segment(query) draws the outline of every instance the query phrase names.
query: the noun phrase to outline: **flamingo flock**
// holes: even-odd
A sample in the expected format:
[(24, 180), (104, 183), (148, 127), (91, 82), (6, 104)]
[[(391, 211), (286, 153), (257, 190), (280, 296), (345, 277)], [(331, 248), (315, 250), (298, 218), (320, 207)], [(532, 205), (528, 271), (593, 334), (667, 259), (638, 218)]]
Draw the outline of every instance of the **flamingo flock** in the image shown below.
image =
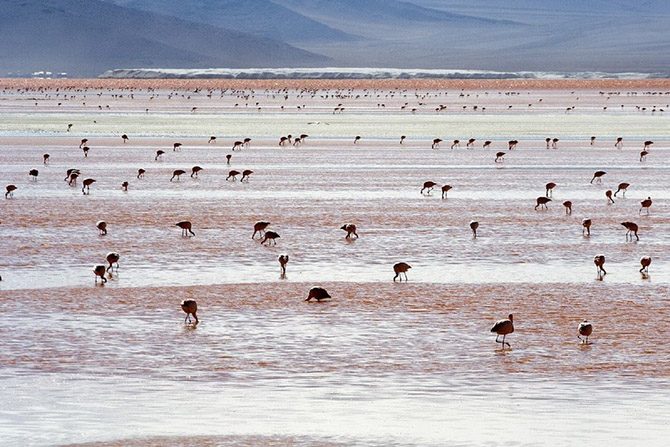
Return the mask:
[[(96, 285), (99, 279), (103, 284), (107, 282), (106, 274), (110, 274), (119, 268), (120, 253), (110, 251), (105, 258), (107, 265), (95, 264), (93, 271)], [(513, 315), (509, 313), (508, 318), (497, 321), (490, 330), (496, 334), (496, 341), (502, 348), (511, 347), (506, 337), (515, 332)], [(253, 225), (252, 239), (259, 235), (260, 245), (277, 245), (280, 234), (268, 228), (271, 222), (259, 221)], [(535, 211), (548, 211), (557, 183), (552, 181), (545, 184), (544, 195), (536, 197)], [(197, 325), (199, 321), (197, 315), (198, 306), (195, 300), (188, 299), (181, 302), (181, 308), (186, 315), (185, 323)], [(309, 135), (300, 133), (298, 137), (289, 134), (280, 137), (278, 145), (283, 148), (298, 147), (304, 144)], [(398, 262), (393, 265), (393, 282), (408, 282), (407, 272), (412, 268), (407, 262)], [(248, 183), (254, 169), (230, 169), (225, 180), (233, 183), (241, 174), (240, 183)], [(322, 302), (333, 298), (323, 287), (312, 287), (305, 301)], [(578, 324), (578, 338), (587, 345), (593, 330), (593, 324), (585, 320)], [(607, 190), (606, 195), (609, 204), (614, 204), (614, 196), (624, 198), (631, 183), (620, 182), (614, 192)], [(639, 227), (635, 222), (625, 221), (620, 224), (627, 230), (625, 235), (626, 241), (640, 240), (638, 233)], [(180, 228), (182, 237), (195, 237), (191, 221), (180, 221), (174, 224)], [(346, 232), (345, 240), (359, 239), (356, 224), (346, 223), (339, 228)], [(236, 139), (229, 148), (235, 152), (250, 148), (251, 138)], [(594, 257), (598, 278), (602, 279), (607, 273), (604, 268), (605, 255), (599, 254)], [(95, 158), (97, 151), (91, 151), (88, 138), (82, 138), (79, 145), (85, 158)], [(70, 185), (76, 185), (82, 171), (78, 169), (69, 169), (64, 180)], [(92, 185), (98, 181), (94, 177), (83, 178), (81, 191), (83, 195), (90, 195)], [(649, 215), (653, 202), (650, 196), (640, 202), (639, 215)], [(429, 197), (438, 183), (431, 180), (423, 183), (420, 194)], [(281, 277), (285, 278), (290, 255), (280, 255), (277, 259), (280, 265)], [(652, 259), (649, 255), (640, 259), (640, 273), (647, 276)], [(546, 149), (559, 150), (560, 138), (548, 136), (545, 140)], [(646, 139), (638, 161), (645, 161), (654, 142)], [(589, 184), (601, 184), (607, 171), (599, 170), (592, 175)], [(178, 183), (187, 171), (183, 169), (174, 169), (168, 181)], [(585, 217), (582, 221), (583, 236), (591, 236), (592, 219)], [(7, 184), (5, 199), (14, 199), (18, 187), (14, 184)], [(95, 224), (100, 236), (108, 235), (108, 230), (106, 221), (99, 221)], [(190, 178), (197, 180), (204, 169), (197, 164), (191, 168)], [(164, 149), (155, 150), (154, 161), (160, 162), (169, 157)], [(475, 240), (481, 222), (473, 220), (468, 224)], [(448, 192), (454, 188), (449, 184), (440, 185), (442, 199), (448, 199)], [(464, 139), (466, 149), (473, 150), (478, 139), (471, 137)], [(518, 139), (507, 140), (507, 151), (514, 151), (520, 143)], [(172, 152), (189, 151), (181, 142), (173, 142)], [(567, 200), (563, 202), (566, 216), (572, 214), (573, 201)], [(494, 163), (503, 164), (506, 152), (496, 151)], [(432, 138), (431, 149), (439, 149), (444, 138)], [(452, 139), (451, 150), (461, 148), (461, 139)], [(36, 182), (40, 173), (37, 169), (30, 169), (29, 176)], [(419, 107), (409, 107), (407, 103), (401, 108), (416, 113), (423, 104), (419, 102)], [(355, 135), (353, 145), (365, 144), (362, 135)], [(332, 113), (345, 113), (344, 103), (339, 103)], [(623, 137), (617, 137), (614, 144), (617, 149), (623, 149)], [(215, 147), (218, 141), (216, 136), (210, 136), (206, 143)], [(46, 167), (52, 159), (46, 152), (42, 157), (42, 162)], [(137, 172), (137, 180), (143, 179), (147, 171), (141, 167)], [(484, 140), (482, 149), (489, 149), (495, 143), (491, 140)], [(121, 137), (122, 145), (132, 141), (125, 132)], [(485, 108), (475, 105), (471, 110), (484, 112)], [(408, 136), (401, 135), (399, 144), (403, 146)], [(594, 146), (597, 138), (591, 135), (589, 145)], [(124, 181), (121, 188), (128, 192), (129, 183)], [(441, 105), (435, 110), (439, 113), (448, 106)], [(231, 154), (226, 154), (227, 165), (231, 160)], [(71, 131), (73, 125), (68, 123), (67, 132)], [(204, 179), (211, 171), (205, 171)], [(562, 191), (564, 187), (560, 187), (556, 195)], [(566, 112), (574, 110), (572, 105)], [(197, 108), (193, 107), (190, 112), (195, 112)]]

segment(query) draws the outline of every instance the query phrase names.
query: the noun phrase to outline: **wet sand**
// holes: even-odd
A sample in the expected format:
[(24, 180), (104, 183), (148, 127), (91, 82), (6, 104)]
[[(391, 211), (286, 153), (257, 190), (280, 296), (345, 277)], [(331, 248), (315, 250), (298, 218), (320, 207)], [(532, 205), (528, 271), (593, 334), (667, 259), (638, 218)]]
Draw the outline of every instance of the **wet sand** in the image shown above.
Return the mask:
[[(0, 181), (19, 186), (12, 200), (0, 200), (0, 312), (2, 399), (10, 404), (0, 411), (0, 431), (8, 445), (405, 445), (565, 445), (584, 439), (597, 443), (663, 445), (668, 434), (670, 361), (668, 293), (670, 289), (668, 186), (670, 182), (668, 96), (664, 81), (633, 84), (546, 84), (530, 87), (519, 84), (449, 84), (449, 90), (431, 90), (435, 84), (377, 84), (341, 83), (329, 91), (222, 91), (192, 90), (217, 85), (262, 89), (271, 84), (210, 84), (206, 81), (131, 81), (133, 98), (111, 81), (31, 81), (30, 90), (17, 92), (15, 80), (0, 82)], [(96, 287), (91, 267), (112, 251), (121, 253), (120, 269)], [(509, 313), (514, 313), (516, 330), (503, 352), (488, 329)], [(281, 236), (274, 248), (251, 240), (253, 222), (266, 219)], [(98, 180), (86, 197), (62, 180), (70, 167)], [(184, 326), (180, 301), (189, 298), (199, 301), (199, 327)], [(454, 186), (446, 198), (418, 193), (426, 180)], [(324, 286), (335, 299), (324, 303), (303, 302), (311, 285)], [(576, 329), (583, 318), (594, 322), (593, 344), (580, 346)], [(548, 181), (558, 183), (547, 211), (532, 209)], [(303, 146), (279, 148), (279, 135), (310, 134)], [(393, 263), (410, 263), (409, 283), (393, 283)], [(254, 169), (249, 183), (225, 181), (229, 169)], [(640, 242), (625, 242), (624, 220), (640, 224)], [(625, 180), (632, 185), (609, 206), (604, 193)], [(597, 281), (593, 255), (606, 254), (606, 278)], [(361, 239), (347, 242), (340, 225), (355, 222)], [(183, 238), (174, 223), (191, 219), (196, 237)], [(654, 258), (647, 278), (639, 274), (639, 259), (646, 254)], [(277, 255), (290, 254), (287, 278), (280, 279)], [(654, 200), (649, 216), (639, 214), (639, 201), (650, 195)], [(252, 137), (251, 147), (231, 152), (232, 141)], [(582, 236), (581, 219), (593, 218), (592, 237)], [(644, 140), (655, 141), (645, 162), (638, 161)], [(589, 183), (595, 169), (608, 171), (601, 184)], [(108, 221), (108, 236), (98, 236), (95, 221)], [(545, 149), (545, 137), (560, 138), (557, 149)], [(479, 220), (478, 239), (473, 239), (467, 223)], [(179, 181), (169, 182), (174, 168), (188, 171)], [(78, 148), (81, 138), (89, 138), (89, 157)], [(197, 180), (188, 177), (194, 164), (204, 167)], [(573, 200), (573, 215), (565, 215), (562, 201)], [(497, 150), (506, 152), (504, 163), (493, 163)], [(26, 175), (32, 167), (41, 171), (36, 182)], [(445, 140), (438, 150), (429, 147), (436, 136)], [(615, 137), (624, 137), (623, 150), (613, 148)], [(66, 86), (103, 90), (55, 91)], [(517, 149), (507, 150), (509, 139), (520, 140)], [(51, 154), (50, 165), (42, 166), (42, 153)], [(153, 161), (157, 149), (167, 151), (160, 161)], [(145, 179), (136, 179), (137, 168), (146, 168)], [(470, 137), (477, 139), (473, 150), (464, 147)], [(461, 140), (461, 148), (449, 149), (453, 139)], [(341, 102), (345, 112), (332, 113)]]

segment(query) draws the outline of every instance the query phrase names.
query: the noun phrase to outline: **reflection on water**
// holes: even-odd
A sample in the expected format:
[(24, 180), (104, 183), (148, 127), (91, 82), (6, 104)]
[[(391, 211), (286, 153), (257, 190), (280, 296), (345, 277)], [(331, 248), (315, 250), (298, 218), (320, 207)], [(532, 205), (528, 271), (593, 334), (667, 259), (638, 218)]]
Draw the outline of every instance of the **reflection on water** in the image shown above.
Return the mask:
[[(3, 181), (18, 185), (14, 200), (0, 200), (0, 313), (0, 398), (7, 403), (0, 413), (2, 445), (53, 445), (101, 441), (105, 445), (538, 445), (573, 444), (576, 439), (602, 443), (662, 445), (667, 437), (670, 317), (666, 301), (670, 287), (668, 190), (670, 167), (665, 160), (670, 133), (666, 117), (616, 111), (612, 116), (596, 113), (602, 99), (597, 92), (582, 92), (582, 103), (593, 107), (569, 115), (555, 114), (571, 95), (560, 92), (541, 92), (546, 108), (508, 115), (497, 98), (487, 115), (385, 115), (369, 102), (353, 117), (325, 114), (325, 105), (313, 112), (179, 116), (164, 99), (153, 103), (154, 115), (135, 116), (143, 101), (116, 103), (126, 111), (25, 114), (23, 103), (10, 103), (2, 112), (0, 155)], [(513, 312), (517, 330), (507, 338), (513, 348), (502, 352), (489, 331), (494, 321)], [(95, 285), (92, 270), (111, 250), (121, 254), (120, 267), (104, 286)], [(302, 130), (314, 121), (333, 123), (306, 129), (312, 135), (301, 148), (278, 149), (277, 136)], [(254, 222), (265, 219), (280, 236), (276, 246), (264, 246), (251, 238)], [(445, 125), (454, 138), (494, 139), (492, 149), (448, 149)], [(62, 180), (68, 167), (96, 180), (88, 197)], [(183, 325), (182, 299), (197, 299), (201, 322), (196, 328)], [(230, 167), (225, 162), (229, 139), (256, 134), (251, 148), (234, 152)], [(303, 302), (311, 285), (324, 285), (335, 299), (327, 303)], [(585, 318), (594, 323), (593, 345), (579, 346), (576, 325)], [(534, 211), (535, 201), (549, 181), (557, 183), (548, 211)], [(494, 165), (493, 157), (512, 135), (521, 141), (519, 149), (508, 151), (504, 164)], [(173, 169), (189, 170), (195, 164), (204, 167), (199, 178), (169, 182)], [(394, 262), (409, 262), (408, 283), (392, 283)], [(225, 181), (229, 169), (254, 169), (249, 183)], [(640, 224), (640, 242), (626, 242), (622, 220)], [(604, 192), (625, 181), (632, 185), (608, 207)], [(657, 141), (646, 163), (639, 163), (638, 139)], [(605, 253), (607, 276), (598, 282), (592, 256)], [(181, 237), (176, 221), (191, 220), (196, 237)], [(650, 195), (655, 200), (649, 216), (639, 216), (639, 201)], [(344, 240), (343, 223), (356, 223), (360, 239)], [(560, 136), (560, 150), (544, 150), (544, 134)], [(638, 273), (640, 256), (653, 257), (648, 279)], [(89, 158), (84, 159), (77, 144), (83, 135), (91, 138)], [(420, 195), (421, 184), (429, 179), (439, 184), (432, 196)], [(286, 279), (280, 279), (279, 254), (290, 254)], [(591, 238), (582, 236), (581, 219), (592, 218)], [(430, 138), (446, 136), (443, 149), (429, 150)], [(224, 127), (217, 146), (208, 145), (205, 137)], [(622, 151), (611, 148), (611, 140), (622, 134), (627, 145)], [(602, 184), (589, 184), (593, 171), (607, 170)], [(108, 236), (98, 236), (95, 222), (108, 222)], [(468, 225), (473, 219), (481, 223), (475, 240)], [(440, 199), (440, 185), (451, 184), (448, 199)], [(162, 162), (152, 160), (158, 148), (168, 148)], [(184, 143), (180, 153), (170, 150), (176, 136)], [(573, 201), (573, 215), (565, 215), (562, 201)], [(73, 135), (64, 135), (65, 122), (77, 123)], [(410, 136), (402, 148), (395, 140), (400, 131)], [(116, 135), (121, 129), (132, 138), (125, 146)], [(35, 183), (26, 174), (32, 167), (41, 171)], [(597, 147), (586, 146), (592, 131), (599, 138)], [(366, 136), (356, 148), (350, 139), (355, 133)], [(51, 153), (51, 165), (40, 165), (43, 152)], [(145, 179), (136, 179), (138, 168), (146, 169)], [(127, 193), (119, 189), (122, 181), (131, 183)], [(504, 101), (528, 102), (527, 96)]]

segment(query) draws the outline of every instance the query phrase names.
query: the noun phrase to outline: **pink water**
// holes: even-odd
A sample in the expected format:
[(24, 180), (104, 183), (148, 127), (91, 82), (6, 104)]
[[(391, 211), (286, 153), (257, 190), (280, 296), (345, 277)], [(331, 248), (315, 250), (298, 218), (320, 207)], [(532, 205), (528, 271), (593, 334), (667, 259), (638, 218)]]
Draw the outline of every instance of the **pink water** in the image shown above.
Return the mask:
[[(54, 93), (5, 91), (0, 97), (0, 173), (2, 181), (18, 185), (13, 199), (0, 201), (0, 332), (1, 434), (7, 445), (351, 445), (571, 445), (577, 442), (662, 445), (669, 434), (670, 312), (666, 301), (670, 290), (669, 125), (667, 112), (650, 112), (670, 100), (666, 93), (601, 95), (597, 90), (506, 92), (399, 92), (324, 92), (315, 95), (255, 93), (263, 109), (242, 106), (237, 93), (207, 98), (205, 91), (167, 98), (168, 91), (136, 92), (133, 100), (81, 92), (60, 107)], [(494, 322), (514, 312), (516, 331), (508, 338), (513, 349), (501, 351), (489, 330)], [(111, 250), (121, 253), (120, 267), (104, 286), (95, 285), (92, 270)], [(275, 248), (251, 240), (253, 222), (266, 219), (281, 236)], [(83, 178), (97, 178), (88, 196), (63, 181), (67, 168), (80, 168)], [(198, 300), (201, 325), (185, 327), (179, 303), (187, 297)], [(426, 180), (454, 186), (447, 199), (418, 193)], [(580, 346), (575, 327), (584, 318), (594, 322), (592, 345)], [(547, 212), (532, 209), (548, 181), (558, 183)], [(322, 285), (334, 298), (330, 303), (304, 303), (311, 285)], [(303, 147), (278, 148), (277, 140), (288, 133), (311, 135)], [(603, 193), (624, 181), (632, 184), (625, 195), (609, 206)], [(409, 283), (392, 283), (393, 263), (410, 263)], [(249, 183), (224, 181), (229, 169), (254, 169)], [(639, 223), (640, 242), (626, 242), (622, 221)], [(605, 253), (607, 276), (598, 282), (592, 256)], [(357, 224), (360, 239), (348, 242), (339, 226), (349, 222)], [(191, 219), (196, 237), (182, 238), (175, 222)], [(279, 279), (278, 254), (290, 254), (286, 279)], [(230, 152), (233, 140), (252, 137), (251, 148)], [(640, 256), (653, 257), (648, 277), (638, 273)], [(655, 141), (646, 162), (638, 162), (643, 140)], [(639, 201), (650, 195), (654, 201), (648, 216), (639, 214)], [(593, 218), (592, 237), (582, 237), (581, 219)], [(560, 138), (559, 149), (545, 149), (544, 136)], [(601, 184), (589, 184), (594, 170), (608, 171)], [(108, 221), (108, 236), (98, 236), (95, 221)], [(77, 145), (85, 136), (91, 149), (86, 160)], [(174, 168), (188, 171), (179, 181), (169, 182)], [(478, 238), (473, 240), (468, 223), (479, 220)], [(193, 165), (204, 167), (198, 179), (188, 177)], [(440, 150), (429, 149), (432, 138), (444, 138)], [(573, 215), (565, 215), (562, 201), (573, 201)], [(507, 152), (505, 163), (492, 162), (498, 150)], [(625, 137), (622, 151), (612, 147), (617, 136)], [(34, 167), (41, 172), (35, 183), (26, 174)], [(519, 139), (518, 149), (507, 151), (508, 139)], [(331, 114), (338, 102), (347, 105), (343, 114)], [(464, 149), (469, 137), (477, 138), (476, 149)], [(434, 113), (435, 105), (448, 103), (447, 112)], [(166, 150), (162, 161), (154, 162), (156, 149)], [(52, 156), (48, 167), (40, 164), (45, 151)], [(135, 178), (138, 167), (146, 169), (145, 179)], [(184, 144), (180, 152), (171, 151), (176, 140)], [(481, 149), (483, 140), (493, 140), (491, 149)], [(122, 180), (131, 183), (127, 193), (120, 190)], [(464, 147), (448, 149), (456, 137)], [(400, 109), (406, 101), (418, 110)]]

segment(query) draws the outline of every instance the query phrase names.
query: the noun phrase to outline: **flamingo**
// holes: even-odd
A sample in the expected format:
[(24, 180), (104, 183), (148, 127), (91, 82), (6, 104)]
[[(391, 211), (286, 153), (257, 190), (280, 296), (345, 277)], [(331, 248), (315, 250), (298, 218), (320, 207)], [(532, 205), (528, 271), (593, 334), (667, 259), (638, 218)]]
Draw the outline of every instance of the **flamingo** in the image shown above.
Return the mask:
[(652, 204), (653, 203), (651, 198), (649, 196), (648, 198), (640, 202), (641, 203), (641, 207), (639, 211), (639, 215), (640, 214), (643, 209), (646, 209), (646, 215), (649, 215), (649, 210)]
[(509, 140), (508, 143), (508, 150), (512, 150), (515, 149), (518, 143), (518, 140)]
[(536, 205), (533, 209), (537, 210), (539, 206), (541, 210), (542, 209), (548, 210), (547, 203), (552, 201), (550, 198), (542, 196), (541, 196), (536, 199)]
[(442, 193), (442, 199), (446, 199), (447, 197), (448, 191), (452, 189), (452, 186), (448, 185), (443, 185), (441, 189)]
[(557, 149), (558, 148), (557, 144), (558, 146), (559, 139), (557, 138), (553, 138), (552, 141), (552, 147), (553, 149)]
[(403, 134), (400, 138), (400, 140), (399, 144), (401, 144), (401, 146), (406, 138), (405, 134), (404, 136)]
[(17, 188), (17, 186), (12, 184), (10, 184), (6, 186), (6, 190), (5, 197), (6, 199), (11, 198), (13, 198), (14, 194), (14, 192)]
[(98, 277), (102, 279), (101, 280), (102, 284), (106, 283), (107, 279), (105, 278), (106, 268), (104, 265), (95, 265), (93, 271), (93, 272), (95, 276), (95, 281), (97, 285), (97, 281)]
[(473, 238), (477, 239), (477, 230), (479, 227), (479, 222), (475, 221), (471, 221), (469, 225), (473, 233)]
[(50, 158), (50, 154), (46, 153), (44, 154), (43, 155), (43, 164), (47, 166)]
[(265, 232), (265, 230), (270, 224), (270, 222), (259, 221), (254, 224), (254, 231), (252, 235), (252, 239), (254, 239), (256, 233), (259, 233), (259, 237), (263, 237), (262, 236), (261, 232)]
[(571, 215), (572, 213), (572, 202), (570, 201), (564, 201), (563, 204), (564, 208), (565, 206), (565, 211), (566, 215)]
[(627, 189), (630, 185), (629, 183), (623, 182), (619, 184), (617, 189), (615, 193), (614, 191), (614, 195), (616, 198), (617, 193), (621, 191), (623, 191), (623, 192), (622, 196), (625, 197), (625, 192), (626, 194)]
[(157, 150), (156, 152), (155, 161), (159, 161), (158, 160), (165, 152), (162, 150)]
[(86, 138), (85, 138), (81, 140), (79, 147), (81, 149), (89, 140)]
[(432, 181), (426, 181), (425, 183), (424, 181), (423, 187), (420, 192), (422, 195), (425, 189), (427, 189), (427, 195), (430, 195), (431, 190), (438, 184)]
[(616, 139), (615, 146), (617, 149), (621, 149), (623, 146), (623, 138), (621, 137), (619, 137)]
[(213, 143), (215, 143), (217, 138), (216, 136), (210, 136), (209, 141), (208, 139), (208, 144)]
[(630, 239), (632, 241), (633, 234), (635, 236), (637, 241), (639, 241), (638, 230), (639, 228), (637, 224), (633, 222), (625, 221), (627, 222), (622, 222), (621, 225), (625, 227), (627, 229), (626, 236), (626, 240)]
[(226, 155), (227, 165), (230, 165), (230, 163), (232, 156), (231, 154), (228, 154)]
[(471, 149), (474, 147), (474, 144), (476, 140), (475, 138), (470, 138), (466, 144), (466, 148)]
[(181, 228), (182, 230), (182, 237), (189, 237), (189, 233), (191, 236), (195, 236), (195, 234), (192, 230), (192, 223), (189, 221), (181, 221), (175, 224), (175, 225)]
[(489, 148), (492, 143), (493, 142), (488, 140), (484, 142), (483, 147), (484, 149)]
[(602, 178), (605, 174), (606, 176), (606, 171), (598, 171), (594, 172), (593, 176), (590, 182), (592, 184), (594, 180), (598, 179), (597, 180), (597, 183), (602, 183)]
[(612, 204), (615, 203), (612, 197), (612, 190), (607, 190), (605, 193), (606, 196), (608, 200), (608, 204)]
[(309, 292), (308, 297), (304, 300), (307, 302), (311, 301), (311, 299), (316, 299), (317, 302), (320, 302), (321, 300), (330, 299), (331, 297), (327, 291), (323, 288), (319, 287), (312, 287)]
[(645, 256), (640, 259), (641, 268), (642, 267), (639, 271), (640, 273), (644, 274), (648, 274), (648, 269), (653, 259), (649, 256)]
[(594, 261), (593, 261), (597, 269), (597, 274), (599, 279), (600, 279), (605, 275), (608, 273), (604, 270), (605, 256), (601, 254), (598, 255), (594, 256)]
[(173, 143), (173, 151), (176, 151), (182, 147), (182, 143), (176, 142), (177, 143)]
[(241, 149), (243, 146), (243, 142), (241, 141), (235, 141), (233, 145), (232, 150), (235, 151), (237, 149)]
[(146, 171), (146, 170), (141, 168), (139, 169), (138, 170), (137, 179), (145, 178), (144, 177), (144, 175)]
[(644, 142), (644, 146), (643, 149), (646, 150), (650, 148), (650, 146), (654, 144), (654, 142), (649, 140)]
[(197, 315), (197, 301), (190, 299), (181, 301), (181, 306), (182, 310), (186, 313), (184, 324), (191, 323), (190, 315), (194, 316), (196, 326), (199, 322)]
[(39, 174), (39, 171), (36, 169), (31, 169), (29, 172), (29, 176), (31, 176), (33, 181), (36, 181)]
[(582, 221), (582, 225), (583, 229), (582, 228), (582, 233), (584, 236), (584, 230), (586, 230), (586, 236), (590, 236), (590, 229), (592, 225), (592, 219), (588, 218), (584, 218)]
[(96, 182), (96, 180), (91, 178), (87, 178), (82, 182), (83, 186), (82, 188), (82, 192), (84, 195), (89, 194), (90, 194), (90, 185), (91, 185)]
[(456, 140), (458, 139), (454, 140), (453, 141), (453, 142), (451, 146), (451, 149), (455, 149), (453, 148), (458, 147), (460, 148), (460, 140)]
[(553, 189), (557, 186), (554, 182), (550, 182), (545, 185), (546, 191), (546, 197), (553, 196)]
[[(501, 343), (503, 350), (505, 345), (511, 348), (511, 345), (505, 341), (506, 336), (514, 332), (513, 318), (513, 314), (509, 314), (507, 319), (498, 320), (491, 329), (490, 332), (497, 334), (496, 343)], [(500, 335), (504, 335), (502, 341), (498, 340)]]
[(595, 142), (596, 138), (595, 136), (591, 136), (590, 139), (590, 146), (593, 146)]
[(404, 272), (405, 277), (405, 281), (407, 281), (407, 271), (412, 268), (410, 265), (404, 262), (402, 262), (394, 264), (393, 268), (395, 273), (393, 280), (395, 282), (398, 277), (400, 282), (402, 282), (402, 278), (401, 274), (403, 274)]
[(545, 138), (546, 145), (546, 149), (549, 149), (550, 148), (551, 138), (547, 137), (549, 138)]
[(264, 245), (269, 240), (268, 245), (273, 244), (271, 245), (276, 245), (276, 239), (280, 238), (279, 234), (273, 231), (267, 230), (264, 234), (263, 238), (261, 241), (261, 245)]
[(127, 135), (125, 134), (124, 133), (121, 137), (123, 141), (124, 145), (128, 140), (129, 142), (129, 139)]
[(355, 136), (354, 140), (354, 144), (356, 144), (361, 140), (361, 136)]
[(503, 158), (506, 153), (504, 152), (498, 152), (496, 153), (496, 157), (494, 161), (494, 162), (498, 163), (499, 162), (504, 162), (504, 158)]
[(203, 167), (202, 169), (200, 166), (196, 166), (192, 167), (192, 172), (190, 176), (191, 178), (195, 177), (197, 178), (200, 171), (202, 171)]
[(355, 224), (344, 224), (340, 229), (345, 231), (347, 232), (346, 239), (351, 239), (352, 234), (358, 239), (359, 235), (358, 237), (357, 231), (356, 233), (357, 228)]
[(104, 221), (99, 221), (97, 222), (96, 223), (96, 227), (99, 231), (99, 235), (106, 235), (107, 233), (107, 223)]
[(72, 128), (73, 124), (72, 125), (71, 123), (67, 125), (67, 132), (70, 132), (71, 128)]
[(232, 177), (232, 181), (236, 181), (236, 176), (240, 174), (240, 172), (236, 170), (233, 170), (229, 171), (229, 174), (225, 181), (229, 181)]
[(105, 269), (109, 272), (111, 269), (113, 272), (113, 264), (116, 264), (116, 268), (118, 271), (119, 266), (118, 262), (120, 258), (120, 254), (115, 252), (110, 252), (106, 255), (106, 259), (110, 266)]
[(281, 272), (281, 276), (283, 279), (286, 275), (286, 266), (289, 261), (289, 256), (287, 255), (281, 255), (278, 257), (278, 261), (280, 265)]
[(649, 152), (645, 150), (644, 150), (640, 152), (640, 162), (645, 161), (647, 156)]
[(247, 169), (242, 172), (242, 176), (240, 180), (242, 182), (248, 182), (251, 174), (255, 171)]
[[(251, 147), (250, 146), (250, 142), (253, 140), (251, 138), (247, 137), (243, 139), (243, 146), (247, 148)], [(304, 140), (308, 135), (303, 134), (302, 136), (301, 134), (301, 138), (304, 142)]]
[[(591, 334), (592, 334), (593, 328), (592, 324), (587, 321), (588, 320), (582, 320), (584, 321), (580, 323), (578, 327), (578, 331), (579, 335), (576, 337), (579, 338), (582, 342), (582, 344), (589, 344), (588, 339)], [(585, 337), (585, 339), (582, 339), (581, 336)]]
[(128, 190), (129, 183), (127, 181), (123, 181), (125, 182), (122, 182), (121, 186), (124, 191), (127, 192)]
[(88, 154), (88, 153), (90, 149), (88, 146), (84, 146), (82, 149), (84, 154), (84, 157), (87, 158)]
[(431, 148), (434, 149), (439, 148), (439, 145), (443, 140), (439, 138), (438, 138), (433, 139), (433, 140)]
[(179, 169), (173, 171), (173, 175), (170, 180), (171, 183), (175, 177), (176, 177), (178, 181), (180, 181), (180, 177), (183, 173), (184, 175), (186, 171)]

